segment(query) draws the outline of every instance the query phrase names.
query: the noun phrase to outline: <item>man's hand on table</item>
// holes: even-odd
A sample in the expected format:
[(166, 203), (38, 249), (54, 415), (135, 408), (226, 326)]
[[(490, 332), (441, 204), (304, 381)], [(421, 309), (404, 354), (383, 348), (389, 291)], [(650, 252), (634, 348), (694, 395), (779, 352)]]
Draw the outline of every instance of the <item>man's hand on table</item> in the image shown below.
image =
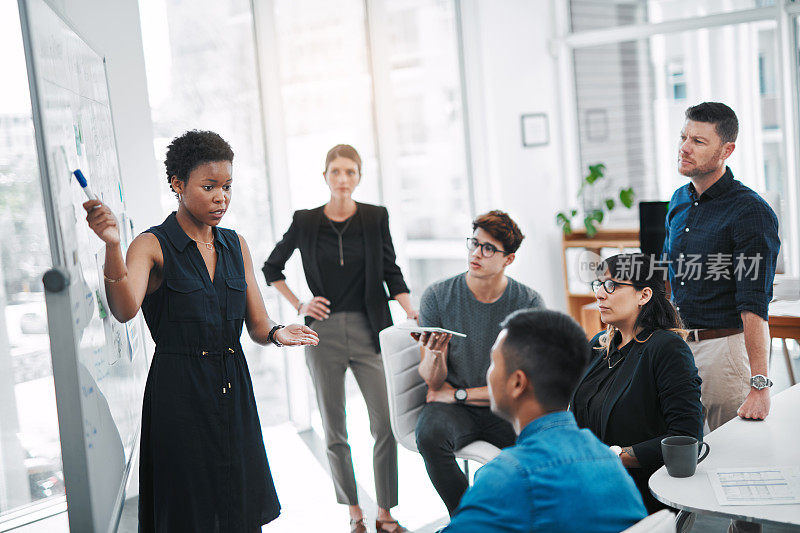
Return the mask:
[(745, 400), (736, 413), (743, 419), (762, 420), (768, 416), (770, 408), (770, 399), (769, 388), (758, 390), (752, 387)]

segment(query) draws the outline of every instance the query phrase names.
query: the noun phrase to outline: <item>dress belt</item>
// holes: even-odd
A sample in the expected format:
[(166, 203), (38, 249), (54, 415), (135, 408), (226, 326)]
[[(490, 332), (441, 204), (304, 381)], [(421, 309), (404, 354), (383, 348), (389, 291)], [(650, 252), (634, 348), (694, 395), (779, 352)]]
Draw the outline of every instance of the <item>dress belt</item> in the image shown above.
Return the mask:
[(735, 335), (743, 332), (743, 328), (722, 328), (718, 329), (690, 329), (688, 336), (687, 341), (699, 342), (700, 341), (725, 337)]
[(219, 355), (221, 361), (222, 393), (226, 394), (232, 389), (232, 385), (230, 381), (228, 369), (228, 362), (233, 363), (233, 357), (238, 352), (242, 352), (240, 344), (236, 343), (235, 347), (230, 347), (214, 350), (202, 350), (192, 347), (169, 347), (157, 346), (156, 350), (156, 354), (174, 354), (198, 357), (205, 357), (213, 355)]

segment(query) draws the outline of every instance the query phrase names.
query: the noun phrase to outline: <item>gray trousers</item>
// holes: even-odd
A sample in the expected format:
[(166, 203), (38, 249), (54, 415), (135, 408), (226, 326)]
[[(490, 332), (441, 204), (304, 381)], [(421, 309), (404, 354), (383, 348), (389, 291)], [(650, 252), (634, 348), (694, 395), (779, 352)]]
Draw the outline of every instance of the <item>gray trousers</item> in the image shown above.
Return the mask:
[(368, 410), (371, 434), (375, 440), (373, 451), (373, 466), (378, 507), (389, 509), (397, 505), (398, 491), (398, 476), (397, 445), (390, 426), (387, 392), (383, 364), (380, 353), (375, 351), (371, 331), (366, 315), (358, 312), (338, 312), (323, 321), (314, 321), (311, 326), (319, 335), (320, 341), (318, 346), (305, 348), (306, 361), (314, 384), (326, 439), (327, 453), (338, 503), (353, 505), (358, 504), (357, 490), (350, 449), (347, 439), (345, 397), (345, 371), (350, 368), (364, 397)]

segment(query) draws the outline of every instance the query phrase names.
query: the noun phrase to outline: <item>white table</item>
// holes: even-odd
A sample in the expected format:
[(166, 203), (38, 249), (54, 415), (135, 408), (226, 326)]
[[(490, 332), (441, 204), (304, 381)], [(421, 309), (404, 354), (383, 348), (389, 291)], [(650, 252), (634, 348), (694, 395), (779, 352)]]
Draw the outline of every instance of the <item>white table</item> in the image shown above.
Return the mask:
[(766, 466), (777, 466), (781, 467), (800, 466), (800, 383), (772, 397), (770, 414), (765, 421), (751, 421), (735, 418), (707, 435), (704, 439), (710, 446), (710, 452), (707, 458), (698, 465), (695, 475), (689, 478), (673, 478), (668, 475), (665, 467), (660, 468), (649, 480), (650, 490), (658, 500), (672, 507), (686, 511), (723, 516), (739, 520), (769, 524), (787, 524), (800, 525), (800, 504), (782, 505), (757, 505), (725, 506), (719, 505), (706, 472), (719, 468)]

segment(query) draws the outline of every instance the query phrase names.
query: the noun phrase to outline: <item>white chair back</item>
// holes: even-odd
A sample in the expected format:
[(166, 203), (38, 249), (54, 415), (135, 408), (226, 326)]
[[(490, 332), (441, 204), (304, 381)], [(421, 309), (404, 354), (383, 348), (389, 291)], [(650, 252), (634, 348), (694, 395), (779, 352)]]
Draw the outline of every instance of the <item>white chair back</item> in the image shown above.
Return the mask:
[[(415, 433), (417, 420), (426, 402), (427, 386), (418, 371), (421, 356), (419, 346), (410, 335), (408, 329), (402, 329), (403, 325), (415, 324), (412, 320), (403, 324), (392, 326), (381, 331), (379, 337), (386, 379), (391, 428), (396, 439), (402, 446), (414, 452), (418, 452)], [(455, 452), (456, 457), (485, 464), (500, 453), (500, 449), (486, 441), (475, 441)]]
[(675, 522), (675, 513), (667, 509), (663, 509), (653, 514), (648, 516), (621, 533), (675, 533), (676, 529)]
[(391, 427), (397, 441), (403, 446), (411, 451), (418, 452), (416, 445), (415, 429), (418, 416), (425, 404), (427, 386), (419, 374), (420, 352), (419, 347), (407, 330), (401, 329), (396, 325), (380, 331), (379, 338), (386, 379)]

